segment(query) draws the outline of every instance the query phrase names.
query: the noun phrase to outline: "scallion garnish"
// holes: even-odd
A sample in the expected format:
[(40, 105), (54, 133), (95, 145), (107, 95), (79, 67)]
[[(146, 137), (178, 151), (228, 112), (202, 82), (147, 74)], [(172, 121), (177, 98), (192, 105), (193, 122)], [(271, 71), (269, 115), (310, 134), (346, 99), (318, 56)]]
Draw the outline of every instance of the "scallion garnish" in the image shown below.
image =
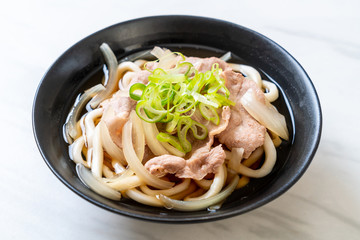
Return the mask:
[[(226, 88), (224, 79), (220, 77), (222, 71), (218, 64), (214, 64), (210, 71), (203, 73), (196, 71), (194, 67), (191, 63), (185, 61), (185, 57), (180, 53), (172, 53), (157, 60), (159, 67), (152, 71), (144, 67), (152, 73), (148, 78), (149, 81), (148, 86), (138, 82), (130, 87), (129, 94), (132, 99), (137, 101), (136, 112), (141, 119), (147, 122), (154, 123), (161, 122), (166, 123), (166, 133), (161, 131), (157, 137), (158, 141), (167, 142), (182, 152), (190, 152), (192, 147), (187, 138), (188, 131), (190, 128), (194, 138), (201, 140), (207, 138), (208, 130), (204, 125), (190, 118), (196, 110), (199, 110), (203, 118), (217, 125), (221, 122), (216, 109), (235, 104), (229, 98), (229, 90)], [(163, 63), (169, 63), (173, 64), (176, 56), (177, 60), (175, 68)]]

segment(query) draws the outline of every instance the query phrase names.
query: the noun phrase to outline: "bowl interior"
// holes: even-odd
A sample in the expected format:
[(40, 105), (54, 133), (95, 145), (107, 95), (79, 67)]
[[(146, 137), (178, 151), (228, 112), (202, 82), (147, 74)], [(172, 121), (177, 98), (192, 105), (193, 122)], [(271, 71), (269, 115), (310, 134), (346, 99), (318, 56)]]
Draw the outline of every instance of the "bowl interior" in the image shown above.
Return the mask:
[[(290, 188), (303, 174), (310, 162), (316, 150), (320, 138), (321, 126), (321, 114), (319, 102), (313, 85), (303, 69), (287, 52), (275, 43), (260, 34), (240, 26), (219, 20), (187, 16), (162, 16), (139, 19), (118, 24), (98, 32), (80, 41), (63, 54), (46, 73), (36, 93), (33, 110), (33, 125), (35, 137), (40, 151), (51, 170), (69, 188), (87, 200), (99, 206), (117, 213), (142, 219), (169, 222), (193, 222), (219, 219), (243, 213), (269, 202)], [(285, 117), (292, 137), (278, 148), (278, 160), (272, 173), (261, 179), (253, 179), (245, 188), (235, 191), (217, 211), (180, 212), (146, 206), (125, 199), (120, 202), (111, 201), (96, 194), (83, 185), (76, 175), (74, 163), (69, 158), (67, 145), (63, 138), (62, 128), (68, 113), (78, 94), (101, 81), (103, 60), (98, 47), (104, 42), (108, 43), (119, 60), (133, 59), (146, 50), (156, 46), (166, 47), (174, 51), (179, 51), (188, 56), (206, 57), (211, 56), (220, 56), (230, 50), (233, 54), (232, 62), (246, 63), (260, 70), (263, 77), (272, 81), (279, 87), (281, 94), (275, 105)]]

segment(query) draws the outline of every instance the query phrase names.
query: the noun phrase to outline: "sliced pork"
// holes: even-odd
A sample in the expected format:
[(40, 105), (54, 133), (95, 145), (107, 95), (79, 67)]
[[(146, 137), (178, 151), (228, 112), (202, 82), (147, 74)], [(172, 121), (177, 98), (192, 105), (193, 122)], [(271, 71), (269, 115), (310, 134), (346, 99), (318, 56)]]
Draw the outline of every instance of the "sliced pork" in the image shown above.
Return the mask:
[(192, 117), (192, 119), (205, 125), (208, 129), (208, 137), (204, 140), (188, 139), (192, 144), (192, 151), (186, 155), (188, 159), (181, 158), (170, 155), (164, 155), (153, 158), (146, 162), (145, 167), (148, 170), (153, 174), (160, 177), (165, 175), (168, 173), (175, 173), (176, 176), (180, 178), (191, 178), (199, 180), (204, 178), (208, 173), (217, 173), (219, 168), (224, 162), (226, 155), (221, 145), (219, 145), (214, 148), (211, 147), (214, 141), (214, 136), (222, 132), (227, 128), (230, 118), (230, 107), (224, 106), (220, 114), (221, 118), (218, 126), (204, 119), (198, 111)]
[(214, 137), (222, 132), (226, 129), (229, 123), (230, 118), (231, 114), (231, 111), (229, 106), (224, 106), (223, 108), (218, 111), (218, 113), (220, 117), (220, 121), (219, 125), (216, 125), (210, 121), (207, 120), (203, 118), (201, 114), (198, 109), (194, 114), (193, 114), (191, 118), (196, 121), (204, 125), (208, 130), (208, 137), (210, 138), (211, 144), (209, 145), (212, 145)]
[(248, 158), (255, 149), (264, 144), (266, 128), (257, 122), (243, 107), (240, 102), (241, 97), (245, 94), (247, 90), (251, 88), (255, 93), (256, 97), (261, 101), (265, 103), (265, 98), (263, 92), (257, 87), (256, 83), (243, 77), (241, 74), (233, 72), (232, 70), (228, 69), (222, 73), (225, 80), (226, 86), (230, 92), (230, 99), (236, 103), (236, 105), (231, 107), (231, 115), (228, 126), (223, 132), (218, 135), (219, 142), (225, 144), (229, 149), (236, 148), (244, 148), (244, 158)]
[(217, 173), (220, 167), (223, 163), (225, 159), (226, 155), (221, 145), (219, 145), (209, 151), (209, 148), (205, 146), (196, 150), (193, 154), (191, 158), (186, 161), (185, 167), (176, 173), (176, 176), (180, 178), (190, 178), (194, 179), (199, 180), (203, 179), (207, 174), (212, 173)]
[(147, 71), (143, 70), (134, 73), (128, 87), (123, 91), (120, 90), (114, 94), (111, 98), (100, 104), (104, 109), (104, 114), (102, 118), (107, 126), (109, 133), (113, 141), (118, 147), (122, 148), (122, 139), (121, 135), (124, 124), (128, 121), (130, 112), (136, 107), (137, 102), (133, 100), (129, 97), (128, 92), (129, 87), (135, 83), (141, 83), (148, 84), (148, 77), (151, 73)]
[(194, 179), (199, 180), (203, 179), (207, 174), (212, 173), (217, 173), (220, 167), (223, 163), (225, 159), (226, 155), (221, 145), (218, 146), (209, 150), (209, 146), (204, 146), (200, 148), (196, 149), (188, 160), (186, 160), (183, 158), (171, 155), (163, 155), (155, 157), (146, 162), (145, 167), (150, 173), (159, 177), (165, 176), (168, 173), (173, 174), (177, 177), (182, 178), (190, 178)]
[(129, 87), (134, 84), (136, 83), (140, 83), (147, 84), (148, 82), (148, 78), (151, 74), (152, 73), (146, 70), (140, 70), (142, 71), (134, 72), (134, 73), (131, 80), (129, 84)]
[(184, 158), (178, 157), (173, 155), (169, 155), (165, 154), (167, 155), (163, 155), (155, 157), (149, 160), (145, 163), (145, 168), (152, 174), (159, 177), (162, 177), (169, 173), (174, 174), (185, 168), (186, 162)]
[(186, 62), (189, 62), (193, 64), (197, 71), (202, 72), (210, 71), (213, 65), (213, 64), (217, 63), (222, 70), (230, 69), (230, 66), (224, 61), (220, 59), (215, 57), (205, 58), (192, 57), (188, 57), (187, 59), (186, 57)]

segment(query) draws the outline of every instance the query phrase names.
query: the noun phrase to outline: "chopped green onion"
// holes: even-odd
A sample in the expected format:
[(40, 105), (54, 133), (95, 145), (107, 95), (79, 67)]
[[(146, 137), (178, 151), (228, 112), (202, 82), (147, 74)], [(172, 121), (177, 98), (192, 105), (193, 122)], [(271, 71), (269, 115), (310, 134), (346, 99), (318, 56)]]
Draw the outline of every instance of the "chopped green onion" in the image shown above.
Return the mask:
[(195, 92), (196, 93), (193, 93), (194, 98), (199, 102), (212, 106), (216, 108), (220, 107), (221, 105), (220, 101), (215, 101), (216, 99), (212, 100), (214, 101), (208, 100), (209, 99), (205, 96), (200, 94)]
[(190, 96), (188, 97), (183, 99), (181, 103), (180, 104), (176, 106), (175, 111), (181, 114), (181, 113), (185, 113), (189, 111), (194, 108), (195, 108), (195, 102), (196, 104), (194, 97)]
[(176, 54), (181, 57), (181, 60), (179, 61), (185, 61), (186, 58), (185, 57), (181, 52), (174, 52), (172, 53)]
[(172, 74), (184, 74), (186, 76), (190, 76), (192, 72), (191, 70), (193, 66), (191, 63), (187, 62), (183, 62), (183, 63), (178, 64), (176, 68), (170, 70), (169, 73)]
[(141, 83), (136, 83), (134, 84), (130, 87), (129, 92), (130, 98), (131, 98), (136, 101), (139, 101), (141, 99), (141, 95), (136, 94), (135, 91), (140, 90), (143, 92), (146, 87), (146, 85)]
[(176, 128), (178, 124), (179, 118), (180, 120), (180, 115), (179, 113), (175, 113), (172, 120), (171, 121), (167, 123), (166, 127), (166, 131), (170, 133), (172, 133)]
[(159, 94), (161, 98), (161, 105), (164, 105), (168, 103), (170, 104), (170, 103), (173, 98), (175, 94), (173, 87), (171, 83), (167, 83), (160, 86), (159, 90), (160, 90)]
[(139, 101), (135, 109), (138, 116), (143, 120), (150, 123), (158, 122), (162, 120), (166, 115), (166, 111), (160, 111), (150, 107), (149, 106), (146, 101)]
[(182, 152), (185, 152), (179, 141), (177, 137), (171, 135), (166, 133), (160, 132), (157, 136), (156, 138), (160, 141), (162, 142), (166, 142), (170, 144), (177, 149)]
[(221, 122), (216, 109), (223, 106), (236, 105), (229, 98), (230, 93), (225, 84), (225, 80), (220, 77), (222, 70), (217, 63), (213, 64), (211, 70), (204, 73), (198, 72), (190, 62), (185, 62), (185, 57), (180, 53), (173, 53), (168, 50), (164, 51), (162, 50), (157, 52), (158, 58), (158, 67), (154, 70), (147, 69), (145, 64), (144, 68), (153, 73), (148, 77), (149, 83), (146, 85), (138, 83), (131, 86), (129, 92), (130, 97), (138, 102), (136, 108), (137, 115), (143, 120), (150, 123), (154, 123), (161, 122), (166, 123), (165, 133), (160, 133), (157, 137), (159, 141), (169, 143), (179, 150), (185, 153), (191, 151), (192, 146), (186, 137), (190, 128), (195, 139), (205, 139), (208, 134), (208, 129), (202, 124), (190, 118), (198, 109), (205, 119), (217, 125)]
[[(188, 131), (191, 127), (192, 123), (192, 119), (189, 117), (181, 117), (178, 123), (177, 130), (178, 137), (181, 144), (185, 152), (190, 152), (192, 148), (191, 144), (187, 139), (187, 133)], [(185, 126), (182, 126), (183, 125)]]
[(202, 116), (207, 120), (212, 122), (216, 125), (219, 125), (220, 121), (220, 119), (218, 113), (217, 113), (215, 108), (212, 106), (207, 105), (203, 103), (200, 103), (199, 106), (199, 110)]
[[(208, 133), (208, 131), (206, 127), (202, 124), (196, 121), (193, 121), (191, 127), (191, 129), (193, 133), (193, 135), (196, 139), (201, 140), (205, 139), (207, 137)], [(202, 132), (200, 135), (199, 132)], [(197, 130), (200, 129), (200, 131)]]
[(236, 104), (230, 100), (226, 97), (220, 94), (216, 93), (213, 94), (206, 94), (205, 97), (211, 101), (215, 102), (219, 104), (221, 105), (219, 106), (226, 105), (224, 106), (229, 106), (229, 105), (233, 106)]
[(153, 75), (165, 75), (168, 73), (166, 71), (160, 68), (156, 68), (153, 72)]
[(165, 117), (160, 121), (159, 122), (167, 123), (173, 120), (174, 116), (174, 114), (168, 112), (166, 115), (166, 117)]

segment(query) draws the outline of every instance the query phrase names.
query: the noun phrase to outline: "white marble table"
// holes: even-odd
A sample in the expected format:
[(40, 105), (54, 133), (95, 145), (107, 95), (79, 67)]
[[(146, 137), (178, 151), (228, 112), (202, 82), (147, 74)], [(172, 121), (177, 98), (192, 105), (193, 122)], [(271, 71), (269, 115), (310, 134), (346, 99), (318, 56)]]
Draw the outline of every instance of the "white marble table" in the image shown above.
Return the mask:
[[(189, 239), (360, 239), (360, 159), (359, 155), (360, 85), (359, 75), (360, 59), (360, 1), (312, 1), (308, 0), (291, 3), (287, 1), (205, 1), (201, 3), (188, 0), (172, 1), (76, 1), (72, 0), (54, 1), (8, 1), (1, 4), (0, 24), (1, 28), (1, 51), (0, 64), (2, 71), (0, 94), (1, 123), (0, 211), (0, 239), (183, 239), (191, 232)], [(318, 91), (322, 106), (324, 123), (321, 143), (312, 164), (299, 182), (283, 195), (265, 206), (243, 215), (220, 221), (190, 225), (167, 225), (141, 221), (119, 216), (94, 206), (76, 195), (61, 183), (50, 171), (40, 156), (33, 137), (31, 122), (32, 101), (38, 84), (42, 76), (59, 55), (77, 41), (98, 30), (115, 23), (134, 18), (161, 14), (191, 14), (218, 18), (234, 22), (253, 29), (269, 37), (287, 49), (305, 68)]]

